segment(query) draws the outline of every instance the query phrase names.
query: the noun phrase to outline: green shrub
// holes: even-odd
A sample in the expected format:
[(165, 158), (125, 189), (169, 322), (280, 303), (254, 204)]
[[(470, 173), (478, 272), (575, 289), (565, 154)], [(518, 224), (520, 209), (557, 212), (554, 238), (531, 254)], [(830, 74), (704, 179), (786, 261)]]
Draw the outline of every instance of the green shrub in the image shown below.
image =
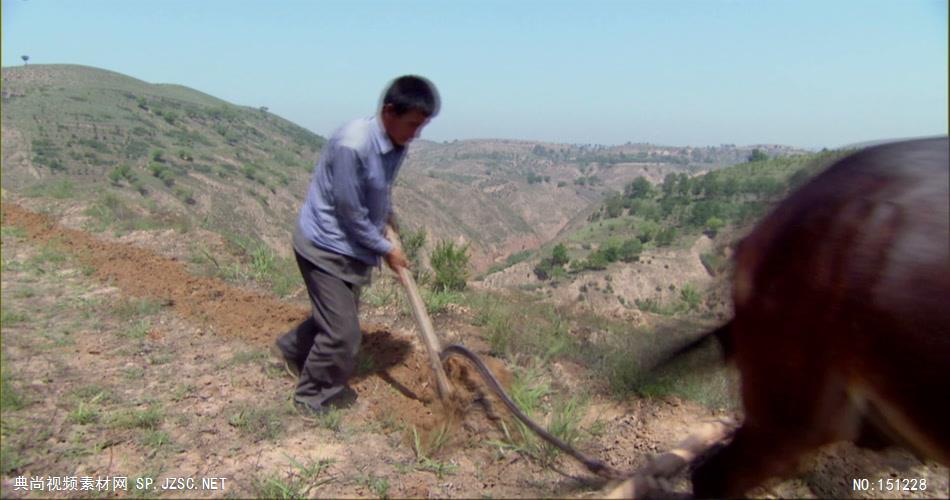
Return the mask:
[(128, 164), (123, 164), (116, 167), (109, 175), (110, 181), (115, 185), (119, 185), (122, 180), (126, 181), (131, 185), (138, 181), (137, 177)]
[(258, 171), (258, 166), (251, 164), (245, 164), (241, 170), (243, 175), (250, 180), (259, 181), (261, 180), (260, 175)]
[(427, 311), (432, 314), (436, 314), (448, 311), (448, 304), (458, 304), (463, 302), (463, 297), (459, 292), (453, 291), (433, 291), (423, 288), (421, 294)]
[(475, 326), (483, 327), (487, 332), (492, 355), (505, 355), (508, 350), (512, 334), (512, 328), (514, 321), (508, 310), (509, 305), (502, 297), (492, 294), (477, 294), (469, 301), (475, 312), (473, 322)]
[[(149, 145), (145, 142), (137, 140), (132, 140), (124, 146), (123, 153), (127, 159), (137, 159), (147, 156)], [(137, 127), (136, 129), (141, 129), (141, 127)]]
[(721, 256), (717, 253), (702, 253), (700, 257), (701, 262), (709, 273), (714, 276), (725, 270), (727, 262), (726, 259)]
[(562, 266), (570, 261), (567, 250), (564, 244), (558, 244), (553, 248), (552, 253), (552, 264), (556, 266)]
[(403, 249), (411, 266), (413, 277), (418, 283), (423, 284), (428, 283), (430, 276), (423, 266), (422, 259), (422, 250), (425, 245), (427, 237), (425, 228), (420, 228), (416, 231), (406, 231), (401, 237)]
[(680, 296), (689, 311), (694, 311), (698, 309), (701, 300), (701, 296), (698, 290), (691, 284), (687, 283), (680, 291)]
[(583, 270), (605, 270), (610, 262), (607, 256), (607, 253), (603, 252), (601, 248), (591, 254), (586, 261), (583, 262)]
[(431, 256), (431, 264), (434, 271), (433, 288), (437, 291), (464, 290), (468, 276), (469, 248), (468, 244), (457, 246), (452, 241), (442, 240), (436, 246)]
[(656, 237), (656, 245), (660, 247), (670, 246), (676, 238), (676, 232), (675, 228), (671, 227), (667, 227), (659, 232)]
[(173, 111), (166, 111), (161, 114), (162, 117), (168, 124), (173, 125), (178, 118), (178, 114)]
[(196, 202), (193, 191), (189, 189), (179, 187), (175, 189), (175, 195), (180, 199), (189, 205), (194, 205)]
[(721, 228), (725, 226), (725, 222), (718, 217), (710, 217), (705, 223), (706, 231), (710, 234), (713, 238)]
[(533, 267), (533, 272), (538, 279), (543, 281), (549, 279), (551, 276), (551, 272), (553, 268), (552, 262), (550, 258), (543, 258), (538, 264)]
[(174, 183), (174, 172), (167, 167), (159, 163), (154, 163), (154, 162), (149, 165), (149, 169), (153, 176), (163, 181), (163, 182), (167, 187), (171, 187)]
[(135, 220), (139, 218), (134, 209), (127, 204), (118, 196), (110, 192), (106, 192), (97, 199), (94, 204), (87, 209), (84, 214), (89, 216), (95, 221), (94, 230), (103, 230), (106, 228), (121, 225), (125, 226), (130, 224)]
[(768, 155), (756, 147), (752, 152), (748, 158), (748, 162), (756, 162), (765, 161), (769, 159)]
[(628, 198), (648, 198), (652, 193), (652, 185), (648, 180), (641, 176), (639, 176), (634, 180), (626, 185), (624, 191), (624, 196)]
[(605, 212), (607, 218), (612, 218), (619, 217), (623, 212), (624, 205), (624, 201), (621, 196), (617, 195), (610, 198), (605, 202)]
[(631, 239), (624, 242), (619, 249), (619, 259), (628, 263), (638, 261), (640, 254), (642, 251), (642, 244), (639, 239)]

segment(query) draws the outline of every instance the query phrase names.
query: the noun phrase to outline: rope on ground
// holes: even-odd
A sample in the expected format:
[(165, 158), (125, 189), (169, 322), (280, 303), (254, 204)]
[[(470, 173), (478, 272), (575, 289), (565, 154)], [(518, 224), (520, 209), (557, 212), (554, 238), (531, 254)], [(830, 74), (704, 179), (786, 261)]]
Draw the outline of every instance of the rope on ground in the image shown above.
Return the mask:
[(453, 344), (446, 347), (442, 352), (440, 356), (442, 363), (451, 355), (461, 356), (471, 362), (490, 388), (513, 414), (534, 432), (542, 438), (580, 462), (591, 472), (607, 479), (618, 479), (626, 476), (602, 461), (597, 459), (593, 459), (586, 456), (531, 420), (514, 402), (505, 392), (501, 385), (484, 363), (477, 355), (462, 345)]

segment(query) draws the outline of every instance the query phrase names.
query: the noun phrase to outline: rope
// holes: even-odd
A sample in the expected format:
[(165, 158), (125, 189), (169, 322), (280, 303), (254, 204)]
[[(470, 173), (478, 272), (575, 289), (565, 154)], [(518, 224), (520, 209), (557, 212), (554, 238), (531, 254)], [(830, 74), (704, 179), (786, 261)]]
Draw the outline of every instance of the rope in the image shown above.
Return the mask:
[(452, 355), (463, 357), (473, 364), (488, 386), (494, 392), (510, 411), (516, 417), (539, 436), (583, 464), (590, 472), (609, 479), (625, 478), (627, 476), (600, 460), (588, 457), (549, 432), (531, 420), (514, 402), (506, 393), (499, 382), (480, 358), (474, 353), (462, 345), (453, 344), (446, 347), (439, 356), (443, 363)]

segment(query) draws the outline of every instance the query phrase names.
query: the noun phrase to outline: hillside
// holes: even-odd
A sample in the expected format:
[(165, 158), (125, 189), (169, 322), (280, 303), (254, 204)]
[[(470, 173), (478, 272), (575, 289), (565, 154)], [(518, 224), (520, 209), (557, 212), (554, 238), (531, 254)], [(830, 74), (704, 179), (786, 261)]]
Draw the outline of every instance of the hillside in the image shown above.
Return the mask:
[(728, 313), (729, 295), (724, 279), (728, 274), (728, 259), (733, 245), (752, 225), (791, 190), (847, 152), (833, 151), (751, 161), (691, 177), (685, 174), (669, 174), (656, 184), (644, 176), (626, 185), (623, 192), (611, 196), (576, 220), (536, 252), (525, 254), (521, 260), (487, 275), (481, 283), (490, 288), (519, 288), (532, 291), (559, 304), (638, 321), (648, 320), (643, 314), (666, 316), (693, 314), (722, 318)]
[(182, 230), (194, 226), (276, 247), (285, 245), (286, 230), (298, 208), (300, 187), (307, 181), (313, 158), (325, 139), (264, 110), (237, 106), (182, 86), (146, 83), (120, 74), (89, 67), (65, 65), (36, 65), (3, 69), (3, 188), (39, 198), (56, 198), (72, 212), (87, 215), (89, 223), (123, 230), (172, 227)]
[[(110, 231), (118, 237), (144, 231), (154, 234), (128, 236), (145, 239), (166, 231), (202, 233), (192, 239), (191, 259), (200, 260), (222, 253), (249, 264), (257, 255), (294, 274), (288, 241), (314, 162), (325, 139), (260, 108), (238, 106), (180, 85), (153, 84), (101, 69), (70, 65), (32, 65), (2, 69), (3, 124), (2, 188), (28, 198), (26, 205), (53, 211), (75, 227)], [(640, 175), (659, 182), (666, 174), (699, 172), (742, 161), (753, 149), (731, 146), (696, 148), (630, 144), (619, 146), (568, 145), (506, 140), (476, 140), (445, 143), (419, 141), (413, 146), (394, 191), (395, 205), (405, 228), (427, 230), (429, 247), (442, 238), (469, 243), (474, 271), (483, 271), (525, 250), (533, 250), (554, 237), (603, 198)], [(772, 154), (800, 154), (799, 150), (778, 146), (758, 146)]]
[(397, 203), (410, 208), (413, 222), (426, 227), (436, 236), (464, 240), (472, 244), (476, 271), (483, 271), (521, 252), (535, 248), (555, 237), (607, 196), (622, 190), (625, 185), (640, 176), (659, 182), (669, 173), (694, 174), (742, 162), (757, 148), (777, 156), (804, 154), (804, 150), (772, 145), (738, 147), (731, 145), (698, 148), (632, 144), (613, 146), (557, 144), (526, 141), (485, 139), (435, 143), (424, 141), (415, 144), (396, 192)]

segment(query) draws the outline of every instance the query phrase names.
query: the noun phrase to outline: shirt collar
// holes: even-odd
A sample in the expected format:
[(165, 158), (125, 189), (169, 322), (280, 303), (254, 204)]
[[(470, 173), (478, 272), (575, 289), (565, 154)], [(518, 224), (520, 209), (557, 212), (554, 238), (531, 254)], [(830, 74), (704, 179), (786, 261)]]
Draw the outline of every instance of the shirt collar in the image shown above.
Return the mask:
[(394, 146), (386, 133), (383, 125), (380, 116), (376, 115), (373, 120), (373, 126), (372, 128), (375, 141), (378, 148), (381, 154), (386, 154), (393, 150)]

